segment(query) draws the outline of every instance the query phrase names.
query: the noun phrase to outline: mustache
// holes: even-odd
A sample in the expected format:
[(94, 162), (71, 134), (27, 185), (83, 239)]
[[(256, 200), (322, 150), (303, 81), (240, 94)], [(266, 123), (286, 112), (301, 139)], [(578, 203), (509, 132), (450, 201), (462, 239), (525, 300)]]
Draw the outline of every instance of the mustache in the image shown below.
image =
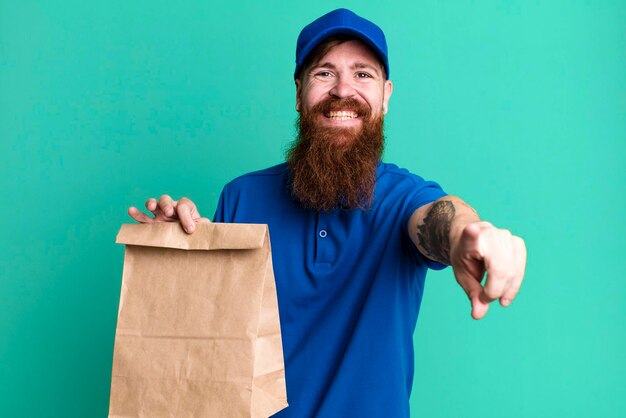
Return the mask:
[(332, 111), (337, 111), (346, 110), (355, 112), (358, 116), (366, 119), (370, 117), (371, 113), (370, 107), (366, 104), (352, 97), (340, 98), (331, 96), (316, 104), (311, 110), (312, 113), (320, 113), (327, 114)]

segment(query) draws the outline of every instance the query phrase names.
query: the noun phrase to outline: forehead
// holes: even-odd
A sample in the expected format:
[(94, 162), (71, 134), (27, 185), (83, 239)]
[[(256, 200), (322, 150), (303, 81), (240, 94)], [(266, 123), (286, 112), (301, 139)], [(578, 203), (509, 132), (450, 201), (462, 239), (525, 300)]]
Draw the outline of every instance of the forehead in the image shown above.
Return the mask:
[(356, 62), (380, 66), (382, 65), (373, 51), (363, 43), (357, 40), (346, 40), (329, 46), (329, 48), (319, 54), (316, 60), (314, 60), (314, 65), (318, 65), (327, 62), (333, 63), (350, 62)]

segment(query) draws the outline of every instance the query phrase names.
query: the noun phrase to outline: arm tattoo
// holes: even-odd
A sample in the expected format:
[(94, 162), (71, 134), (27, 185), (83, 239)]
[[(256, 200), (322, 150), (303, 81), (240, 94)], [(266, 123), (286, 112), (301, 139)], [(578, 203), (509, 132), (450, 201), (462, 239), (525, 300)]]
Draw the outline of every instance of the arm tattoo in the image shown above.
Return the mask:
[(468, 204), (462, 201), (461, 201), (457, 203), (459, 203), (465, 207), (469, 209), (475, 214), (478, 216), (478, 214), (476, 210)]
[(450, 264), (450, 232), (451, 224), (456, 212), (454, 205), (451, 201), (444, 200), (434, 203), (429, 211), (422, 224), (417, 226), (417, 236), (420, 246), (427, 257), (445, 264)]

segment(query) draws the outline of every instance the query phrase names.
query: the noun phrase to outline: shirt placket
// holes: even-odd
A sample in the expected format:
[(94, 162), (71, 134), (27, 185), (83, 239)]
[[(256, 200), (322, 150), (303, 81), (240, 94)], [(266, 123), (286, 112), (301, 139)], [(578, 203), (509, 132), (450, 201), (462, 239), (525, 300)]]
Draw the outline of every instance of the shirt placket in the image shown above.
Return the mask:
[(330, 268), (335, 259), (334, 248), (332, 237), (332, 231), (330, 227), (330, 215), (325, 213), (316, 213), (316, 224), (315, 233), (316, 247), (315, 266), (319, 268)]

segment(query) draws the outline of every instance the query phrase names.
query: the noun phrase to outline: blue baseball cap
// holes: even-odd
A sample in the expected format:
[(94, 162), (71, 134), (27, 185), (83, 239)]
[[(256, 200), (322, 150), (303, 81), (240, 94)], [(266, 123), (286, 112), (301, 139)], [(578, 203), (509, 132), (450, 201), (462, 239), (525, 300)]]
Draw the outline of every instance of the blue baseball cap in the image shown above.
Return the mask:
[(297, 78), (302, 67), (309, 55), (320, 43), (333, 36), (340, 35), (349, 35), (362, 42), (369, 47), (376, 54), (383, 64), (386, 72), (387, 78), (389, 77), (389, 70), (387, 46), (383, 31), (375, 24), (357, 15), (351, 11), (343, 8), (339, 8), (322, 16), (303, 28), (299, 35), (297, 42), (296, 55), (296, 66), (293, 78)]

